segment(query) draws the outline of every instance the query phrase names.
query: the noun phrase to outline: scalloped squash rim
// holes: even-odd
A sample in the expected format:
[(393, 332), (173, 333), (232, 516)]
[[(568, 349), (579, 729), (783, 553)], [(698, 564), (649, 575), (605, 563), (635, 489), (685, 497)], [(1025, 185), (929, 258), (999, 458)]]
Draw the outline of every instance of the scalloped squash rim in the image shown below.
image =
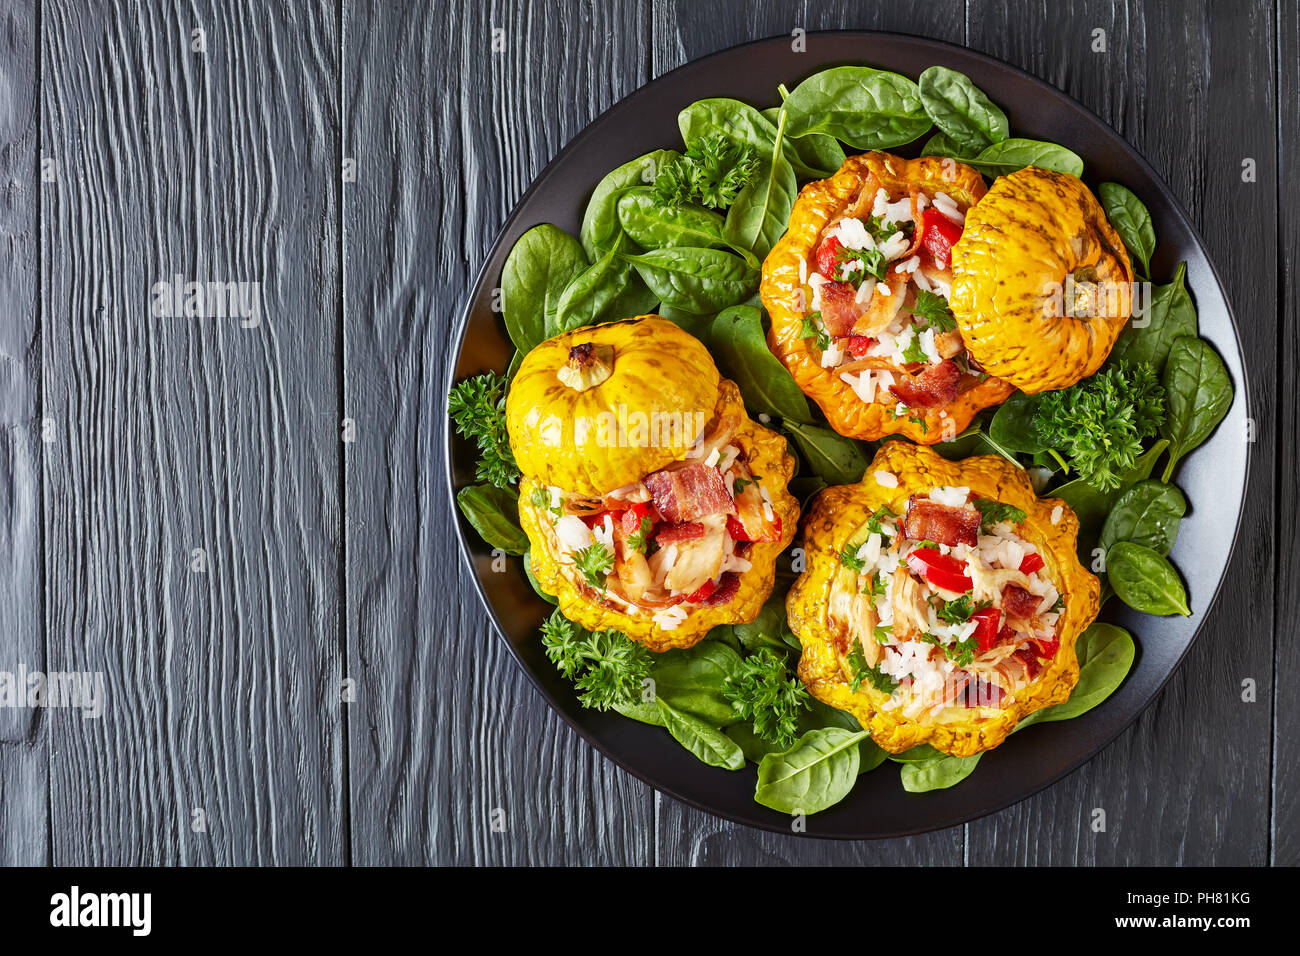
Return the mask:
[[(805, 516), (802, 544), (808, 565), (787, 596), (788, 622), (803, 646), (798, 673), (816, 699), (854, 715), (883, 749), (895, 754), (926, 743), (951, 756), (969, 756), (998, 746), (1026, 714), (1067, 700), (1080, 674), (1074, 644), (1099, 611), (1099, 580), (1080, 565), (1076, 552), (1078, 519), (1061, 499), (1038, 499), (1025, 473), (999, 456), (979, 456), (951, 463), (928, 448), (901, 441), (885, 442), (859, 484), (833, 487), (819, 494)], [(836, 646), (827, 621), (828, 601), (839, 565), (839, 554), (877, 508), (885, 504), (900, 515), (912, 493), (928, 493), (934, 487), (966, 485), (974, 493), (1013, 505), (1027, 513), (1019, 533), (1036, 545), (1066, 605), (1057, 624), (1060, 649), (1044, 671), (1026, 686), (1006, 696), (1001, 707), (945, 707), (937, 716), (913, 719), (880, 708), (891, 696), (864, 683), (858, 691), (851, 690), (847, 664)], [(875, 471), (886, 471), (898, 477), (897, 489), (876, 482)], [(1059, 506), (1062, 510), (1058, 523), (1051, 525), (1051, 513)]]

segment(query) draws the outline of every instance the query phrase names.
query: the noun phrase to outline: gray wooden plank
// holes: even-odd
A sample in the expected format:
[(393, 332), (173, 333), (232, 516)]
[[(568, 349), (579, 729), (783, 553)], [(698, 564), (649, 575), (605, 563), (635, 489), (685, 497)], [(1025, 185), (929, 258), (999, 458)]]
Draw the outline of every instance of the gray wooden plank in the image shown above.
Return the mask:
[[(1258, 435), (1241, 533), (1224, 592), (1197, 645), (1156, 702), (1128, 731), (1090, 763), (1042, 794), (967, 828), (970, 864), (1261, 864), (1267, 859), (1274, 593), (1241, 582), (1273, 581), (1274, 473), (1277, 359), (1275, 241), (1276, 206), (1274, 29), (1272, 3), (1124, 5), (1088, 1), (1054, 5), (1026, 2), (970, 4), (969, 44), (1039, 74), (1096, 111), (1148, 157), (1189, 211), (1205, 239), (1237, 315), (1252, 383), (1251, 409)], [(1094, 807), (1107, 810), (1108, 833), (1094, 835), (1087, 826)], [(1258, 184), (1242, 183), (1239, 164), (1248, 155), (1258, 162)], [(1249, 677), (1258, 683), (1258, 704), (1243, 703), (1241, 681)], [(1090, 42), (1095, 28), (1106, 29), (1108, 54), (1093, 53)]]
[[(734, 4), (655, 0), (653, 75), (660, 75), (688, 61), (740, 43), (769, 36), (792, 34), (792, 30), (874, 29), (910, 32), (959, 43), (964, 40), (964, 1), (950, 0), (926, 5), (924, 9), (900, 4), (869, 4), (840, 0), (793, 5), (777, 2)], [(963, 833), (960, 827), (906, 839), (852, 843), (765, 832), (727, 822), (658, 794), (658, 861), (666, 865), (889, 865), (958, 864), (963, 857)]]
[(1274, 710), (1274, 794), (1271, 825), (1271, 864), (1282, 866), (1300, 866), (1300, 703), (1294, 689), (1300, 679), (1300, 651), (1292, 623), (1300, 612), (1300, 561), (1291, 545), (1300, 531), (1300, 508), (1297, 503), (1297, 450), (1300, 446), (1300, 410), (1296, 409), (1300, 386), (1300, 290), (1296, 250), (1300, 248), (1300, 186), (1296, 157), (1300, 154), (1300, 78), (1294, 66), (1300, 59), (1300, 5), (1278, 2), (1278, 110), (1279, 138), (1277, 151), (1278, 233), (1277, 249), (1282, 297), (1276, 341), (1281, 371), (1277, 386), (1279, 427), (1277, 485), (1278, 512), (1276, 542), (1288, 545), (1275, 548), (1277, 565), (1275, 596), (1276, 600)]
[[(349, 706), (352, 854), (357, 864), (472, 863), (481, 864), (648, 863), (653, 853), (653, 793), (600, 756), (560, 721), (527, 681), (486, 619), (460, 560), (443, 478), (446, 366), (457, 318), (475, 274), (512, 205), (555, 152), (603, 110), (646, 80), (645, 11), (637, 4), (567, 3), (372, 5), (344, 4), (344, 155), (356, 160), (356, 182), (345, 184), (345, 415), (356, 422), (356, 440), (346, 445), (348, 670), (357, 682), (357, 702)], [(495, 28), (505, 49), (491, 49)], [(495, 810), (505, 829), (491, 829)]]
[[(50, 668), (104, 674), (107, 706), (98, 720), (67, 709), (50, 712), (53, 863), (62, 864), (338, 864), (344, 857), (341, 775), (337, 361), (338, 309), (337, 24), (334, 6), (323, 2), (281, 8), (208, 2), (163, 4), (46, 2), (42, 9), (42, 140), (59, 178), (45, 194), (41, 242), (45, 404), (57, 437), (44, 451)], [(156, 284), (177, 275), (187, 281), (260, 282), (260, 322), (217, 317), (163, 318), (151, 314)]]
[[(0, 621), (5, 622), (5, 639), (0, 642), (0, 672), (12, 678), (46, 668), (42, 622), (41, 543), (40, 339), (37, 306), (38, 275), (37, 224), (39, 193), (37, 98), (37, 14), (34, 0), (15, 0), (0, 7), (0, 184), (0, 247), (0, 299), (7, 311), (0, 325)], [(48, 862), (47, 820), (48, 766), (48, 726), (38, 709), (0, 707), (0, 865), (35, 865)]]

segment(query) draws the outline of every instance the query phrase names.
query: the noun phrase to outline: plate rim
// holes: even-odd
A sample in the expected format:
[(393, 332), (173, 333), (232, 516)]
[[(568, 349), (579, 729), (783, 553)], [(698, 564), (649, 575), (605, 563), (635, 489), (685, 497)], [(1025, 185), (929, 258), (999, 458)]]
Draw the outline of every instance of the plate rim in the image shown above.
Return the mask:
[[(1103, 117), (1051, 83), (1013, 64), (976, 49), (940, 39), (896, 31), (874, 30), (808, 30), (807, 37), (827, 36), (901, 40), (938, 51), (956, 50), (1029, 82), (1060, 103), (1087, 115), (1111, 133), (1119, 147), (1142, 168), (1166, 199), (1174, 216), (1199, 249), (1226, 311), (1241, 368), (1240, 395), (1246, 413), (1251, 407), (1250, 373), (1234, 308), (1202, 235), (1175, 192), (1139, 151)], [(771, 823), (738, 818), (650, 778), (639, 769), (604, 748), (592, 733), (557, 703), (511, 642), (478, 574), (457, 503), (453, 453), (454, 427), (448, 414), (441, 415), (443, 462), (447, 499), (463, 565), (495, 631), (517, 665), (556, 716), (603, 757), (652, 789), (727, 823), (792, 836), (786, 815), (774, 811)], [(1097, 747), (1059, 771), (1045, 777), (1018, 796), (988, 808), (958, 813), (943, 822), (873, 834), (834, 832), (792, 834), (824, 840), (867, 841), (902, 838), (945, 830), (987, 817), (1028, 800), (1095, 759), (1146, 713), (1181, 667), (1200, 638), (1220, 596), (1239, 543), (1257, 443), (1249, 441), (1245, 457), (1242, 488), (1224, 570), (1190, 639), (1142, 704)], [(465, 289), (446, 362), (446, 386), (442, 406), (445, 411), (478, 294), (490, 277), (487, 272), (506, 236), (554, 168), (582, 146), (591, 137), (602, 120), (669, 77), (750, 48), (788, 41), (789, 37), (783, 34), (744, 41), (689, 60), (628, 92), (591, 119), (534, 176), (499, 227), (478, 269)]]

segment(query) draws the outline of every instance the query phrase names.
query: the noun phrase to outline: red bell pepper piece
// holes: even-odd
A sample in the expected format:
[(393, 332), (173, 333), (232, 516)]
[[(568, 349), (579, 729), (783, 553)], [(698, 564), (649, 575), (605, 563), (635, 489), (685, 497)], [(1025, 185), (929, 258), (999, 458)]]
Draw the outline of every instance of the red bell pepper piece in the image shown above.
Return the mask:
[(651, 527), (653, 527), (656, 513), (652, 502), (634, 503), (627, 509), (620, 512), (619, 517), (623, 532), (630, 535), (640, 530), (641, 523), (643, 518), (649, 517), (651, 521)]
[(977, 641), (979, 651), (982, 653), (987, 651), (995, 645), (998, 639), (1001, 613), (999, 608), (988, 607), (977, 611), (972, 615), (972, 619), (978, 623), (974, 634)]
[(973, 582), (965, 573), (965, 564), (949, 555), (944, 555), (936, 549), (928, 548), (922, 548), (911, 551), (907, 558), (908, 567), (915, 573), (923, 577), (933, 586), (949, 592), (962, 593), (972, 590)]
[(1018, 568), (1022, 573), (1031, 574), (1042, 569), (1046, 564), (1038, 553), (1025, 554)]
[(848, 348), (851, 354), (856, 357), (863, 357), (875, 342), (874, 338), (868, 336), (856, 335), (850, 335), (848, 338)]
[(1058, 651), (1060, 644), (1059, 638), (1055, 635), (1047, 639), (1035, 638), (1035, 642), (1039, 648), (1040, 656), (1046, 659), (1052, 659)]
[(951, 262), (951, 249), (961, 237), (963, 230), (962, 226), (954, 222), (933, 208), (929, 208), (922, 213), (922, 239), (921, 244), (931, 255), (939, 268), (947, 268)]
[(838, 253), (843, 247), (837, 236), (832, 236), (821, 243), (816, 252), (816, 260), (818, 272), (825, 277), (833, 280), (837, 279), (838, 263)]
[(712, 595), (717, 587), (716, 581), (708, 580), (697, 589), (686, 597), (686, 603), (698, 603), (704, 601)]

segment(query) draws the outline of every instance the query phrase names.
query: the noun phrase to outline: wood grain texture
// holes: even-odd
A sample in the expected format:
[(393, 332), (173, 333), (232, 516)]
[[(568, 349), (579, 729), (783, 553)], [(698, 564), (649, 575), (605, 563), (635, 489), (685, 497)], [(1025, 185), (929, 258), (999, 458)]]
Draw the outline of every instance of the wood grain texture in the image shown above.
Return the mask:
[[(42, 140), (59, 176), (42, 206), (44, 401), (57, 433), (44, 452), (49, 668), (105, 674), (107, 705), (99, 720), (68, 710), (49, 712), (54, 864), (335, 864), (343, 859), (338, 576), (340, 529), (335, 369), (339, 310), (336, 16), (331, 5), (169, 4), (46, 2), (42, 9)], [(261, 282), (262, 321), (245, 329), (235, 318), (159, 318), (151, 315), (151, 288), (178, 273), (188, 280)], [(206, 571), (192, 571), (193, 550), (203, 549)]]
[[(1273, 3), (1121, 5), (1090, 1), (1047, 5), (1041, 3), (971, 4), (969, 44), (1047, 78), (1103, 117), (1145, 155), (1179, 197), (1202, 234), (1237, 316), (1252, 384), (1250, 410), (1258, 428), (1244, 518), (1225, 589), (1197, 644), (1156, 701), (1129, 730), (1084, 767), (1042, 794), (968, 827), (970, 864), (1262, 864), (1268, 859), (1270, 712), (1273, 683), (1273, 589), (1249, 584), (1274, 580), (1274, 459), (1276, 451), (1277, 330), (1271, 318), (1276, 312), (1275, 47)], [(1095, 835), (1089, 828), (1091, 810), (1106, 809), (1108, 832)], [(1258, 160), (1258, 183), (1241, 182), (1242, 158)], [(1091, 52), (1092, 30), (1106, 29), (1108, 54)], [(1242, 702), (1241, 680), (1257, 681), (1258, 703)]]
[(1278, 167), (1276, 171), (1278, 222), (1277, 243), (1281, 297), (1276, 341), (1278, 361), (1277, 398), (1278, 429), (1276, 486), (1278, 506), (1276, 542), (1288, 545), (1277, 547), (1274, 708), (1273, 795), (1271, 829), (1272, 865), (1300, 866), (1300, 703), (1300, 644), (1296, 640), (1295, 620), (1300, 620), (1300, 558), (1291, 544), (1300, 532), (1300, 508), (1297, 501), (1297, 451), (1300, 447), (1300, 304), (1300, 277), (1295, 250), (1300, 249), (1300, 114), (1300, 74), (1293, 66), (1300, 61), (1300, 5), (1282, 2), (1278, 6)]
[[(798, 6), (767, 0), (742, 5), (684, 0), (655, 0), (652, 74), (660, 75), (688, 61), (737, 44), (774, 35), (791, 35), (796, 28), (809, 32), (832, 29), (903, 30), (956, 43), (964, 42), (964, 0), (949, 0), (928, 4), (922, 17), (916, 8), (897, 4), (846, 2), (811, 3)], [(962, 861), (965, 843), (961, 826), (908, 839), (857, 842), (823, 841), (809, 835), (780, 835), (733, 824), (658, 794), (658, 862), (664, 865), (956, 865)], [(808, 821), (808, 832), (816, 834), (814, 817)], [(816, 36), (805, 38), (810, 49), (816, 42)]]
[(344, 144), (357, 163), (357, 181), (345, 185), (345, 408), (357, 425), (356, 442), (346, 446), (348, 666), (358, 683), (358, 701), (349, 707), (352, 857), (356, 864), (478, 863), (482, 864), (647, 863), (653, 858), (653, 791), (610, 764), (563, 724), (530, 685), (483, 613), (460, 558), (445, 488), (442, 431), (447, 422), (444, 399), (455, 327), (472, 279), (513, 204), (558, 149), (603, 110), (646, 81), (645, 12), (640, 5), (569, 3), (382, 5), (348, 2), (344, 8)]
[[(37, 304), (38, 282), (37, 224), (39, 199), (37, 89), (37, 20), (34, 0), (0, 4), (0, 250), (0, 299), (5, 313), (0, 325), (0, 619), (6, 631), (0, 642), (0, 671), (10, 675), (45, 670), (45, 650), (42, 618), (41, 535), (40, 341)], [(48, 724), (40, 710), (0, 707), (0, 865), (35, 865), (48, 862)]]

